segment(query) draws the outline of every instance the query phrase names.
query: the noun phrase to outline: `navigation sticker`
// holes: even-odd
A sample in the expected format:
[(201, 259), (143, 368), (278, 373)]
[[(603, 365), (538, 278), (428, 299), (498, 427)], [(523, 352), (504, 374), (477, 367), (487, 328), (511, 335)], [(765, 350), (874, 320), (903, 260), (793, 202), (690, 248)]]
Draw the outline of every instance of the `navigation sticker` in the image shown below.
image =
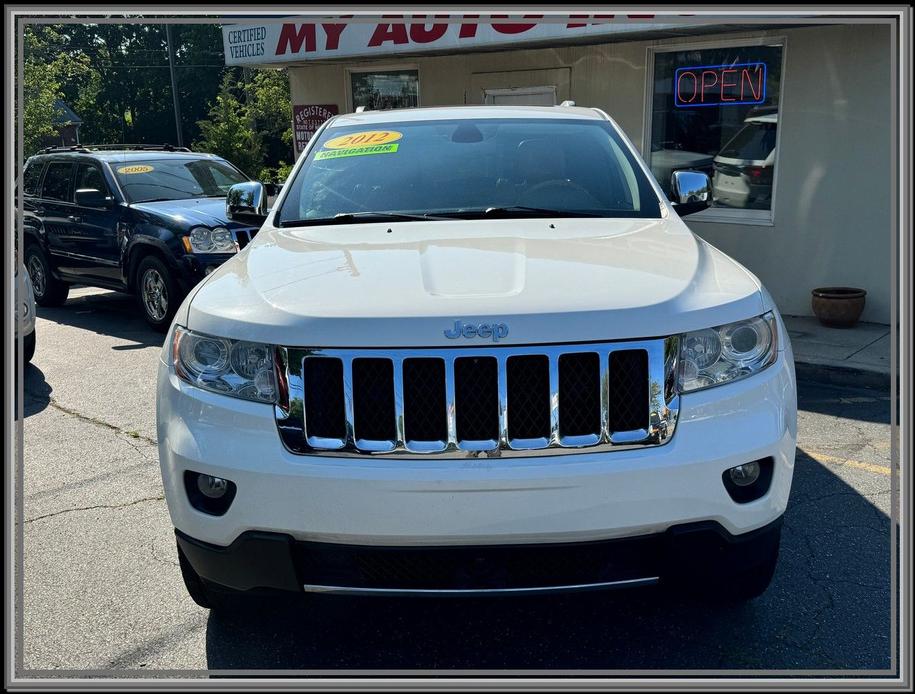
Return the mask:
[(315, 156), (315, 161), (347, 157), (378, 154), (393, 153), (398, 151), (399, 144), (395, 143), (385, 144), (363, 146), (356, 146), (339, 149), (333, 149), (320, 151)]
[(118, 174), (139, 174), (152, 172), (155, 168), (149, 165), (132, 165), (128, 166), (123, 166), (117, 169)]

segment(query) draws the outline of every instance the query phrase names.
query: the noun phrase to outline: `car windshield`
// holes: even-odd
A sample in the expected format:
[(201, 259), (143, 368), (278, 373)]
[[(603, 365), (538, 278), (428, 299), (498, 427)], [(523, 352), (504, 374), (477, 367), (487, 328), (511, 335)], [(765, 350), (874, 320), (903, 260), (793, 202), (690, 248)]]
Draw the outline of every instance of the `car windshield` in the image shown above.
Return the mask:
[(129, 203), (165, 200), (175, 200), (204, 197), (224, 197), (231, 186), (249, 179), (225, 161), (214, 159), (174, 158), (131, 160), (111, 163), (111, 167)]
[(328, 128), (322, 133), (291, 183), (276, 220), (283, 227), (329, 220), (339, 223), (357, 223), (371, 219), (373, 215), (422, 219), (428, 217), (466, 218), (489, 213), (508, 216), (660, 217), (659, 200), (630, 150), (606, 120), (543, 118), (483, 119), (390, 122), (377, 126), (358, 125)]

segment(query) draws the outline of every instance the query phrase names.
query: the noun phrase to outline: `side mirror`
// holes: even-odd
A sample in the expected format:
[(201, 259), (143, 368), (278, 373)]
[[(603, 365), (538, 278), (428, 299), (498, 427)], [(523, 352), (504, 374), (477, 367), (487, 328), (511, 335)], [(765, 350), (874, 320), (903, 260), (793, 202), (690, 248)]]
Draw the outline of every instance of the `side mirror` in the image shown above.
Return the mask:
[(78, 206), (87, 207), (106, 207), (112, 202), (112, 198), (107, 196), (97, 189), (78, 189), (75, 193), (75, 202)]
[(229, 220), (234, 220), (262, 224), (268, 215), (267, 200), (267, 194), (263, 184), (259, 182), (249, 181), (231, 186), (226, 197), (226, 215)]
[(700, 211), (709, 207), (711, 184), (709, 176), (703, 172), (692, 170), (673, 171), (671, 178), (671, 193), (670, 197), (678, 214), (682, 216)]

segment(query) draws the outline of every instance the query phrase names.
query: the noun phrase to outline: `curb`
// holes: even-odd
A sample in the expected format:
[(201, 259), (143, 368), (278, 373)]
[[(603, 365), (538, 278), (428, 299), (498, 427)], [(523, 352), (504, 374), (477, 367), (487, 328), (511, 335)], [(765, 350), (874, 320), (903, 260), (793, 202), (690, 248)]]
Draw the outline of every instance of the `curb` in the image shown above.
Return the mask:
[(798, 380), (810, 380), (837, 386), (847, 386), (869, 388), (889, 392), (892, 380), (891, 375), (884, 372), (860, 369), (849, 367), (802, 362), (795, 360), (796, 375)]

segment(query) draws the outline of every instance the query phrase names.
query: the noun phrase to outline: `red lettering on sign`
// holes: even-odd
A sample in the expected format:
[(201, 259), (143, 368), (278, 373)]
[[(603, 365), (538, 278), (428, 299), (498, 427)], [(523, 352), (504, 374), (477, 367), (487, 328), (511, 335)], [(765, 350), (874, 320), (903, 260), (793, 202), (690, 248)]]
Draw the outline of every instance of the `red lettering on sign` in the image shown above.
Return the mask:
[(396, 45), (405, 44), (409, 43), (406, 26), (405, 24), (385, 23), (380, 23), (377, 26), (368, 44), (369, 47), (376, 47), (390, 41)]
[(293, 24), (283, 24), (275, 51), (276, 56), (287, 54), (287, 50), (292, 53), (301, 53), (303, 42), (305, 46), (305, 52), (314, 52), (316, 49), (316, 39), (315, 24), (309, 24), (298, 25)]
[(413, 42), (422, 44), (434, 42), (442, 37), (447, 32), (448, 24), (433, 24), (428, 28), (423, 24), (411, 24), (409, 31), (410, 38)]
[[(537, 22), (528, 24), (502, 23), (494, 23), (491, 25), (494, 31), (504, 34), (510, 34), (510, 35), (522, 33), (536, 27)], [(524, 18), (533, 18), (538, 19), (544, 17), (541, 15), (524, 15)], [(498, 18), (507, 19), (509, 15), (493, 15), (492, 18), (494, 19)]]
[[(322, 27), (325, 33), (326, 39), (325, 46), (326, 50), (334, 50), (338, 49), (340, 36), (348, 24), (321, 24)], [(348, 18), (352, 16), (341, 16), (341, 18)]]
[[(694, 72), (685, 71), (680, 73), (677, 82), (677, 98), (679, 102), (686, 103), (692, 102), (696, 97), (698, 90), (698, 81)], [(692, 80), (692, 94), (689, 99), (684, 98), (681, 86), (683, 79), (688, 75)]]
[(736, 73), (737, 69), (725, 69), (721, 71), (721, 101), (733, 101), (738, 100), (736, 96), (727, 97), (725, 90), (729, 87), (736, 87), (739, 82), (728, 83), (726, 80), (728, 73)]
[[(477, 30), (477, 23), (462, 23), (459, 32), (459, 38), (471, 38), (475, 37)], [(464, 19), (479, 18), (479, 15), (465, 15)]]
[[(718, 76), (716, 71), (704, 70), (701, 74), (701, 92), (700, 101), (704, 102), (706, 90), (714, 86), (718, 83)], [(714, 79), (712, 83), (707, 83), (706, 78), (707, 75), (711, 75)]]
[(753, 100), (758, 101), (761, 97), (763, 85), (762, 80), (763, 71), (758, 66), (756, 70), (757, 82), (757, 89), (754, 90), (751, 76), (749, 70), (745, 68), (742, 70), (741, 79), (741, 101), (746, 100), (744, 96), (744, 87), (745, 83), (749, 87), (750, 91), (753, 95)]

